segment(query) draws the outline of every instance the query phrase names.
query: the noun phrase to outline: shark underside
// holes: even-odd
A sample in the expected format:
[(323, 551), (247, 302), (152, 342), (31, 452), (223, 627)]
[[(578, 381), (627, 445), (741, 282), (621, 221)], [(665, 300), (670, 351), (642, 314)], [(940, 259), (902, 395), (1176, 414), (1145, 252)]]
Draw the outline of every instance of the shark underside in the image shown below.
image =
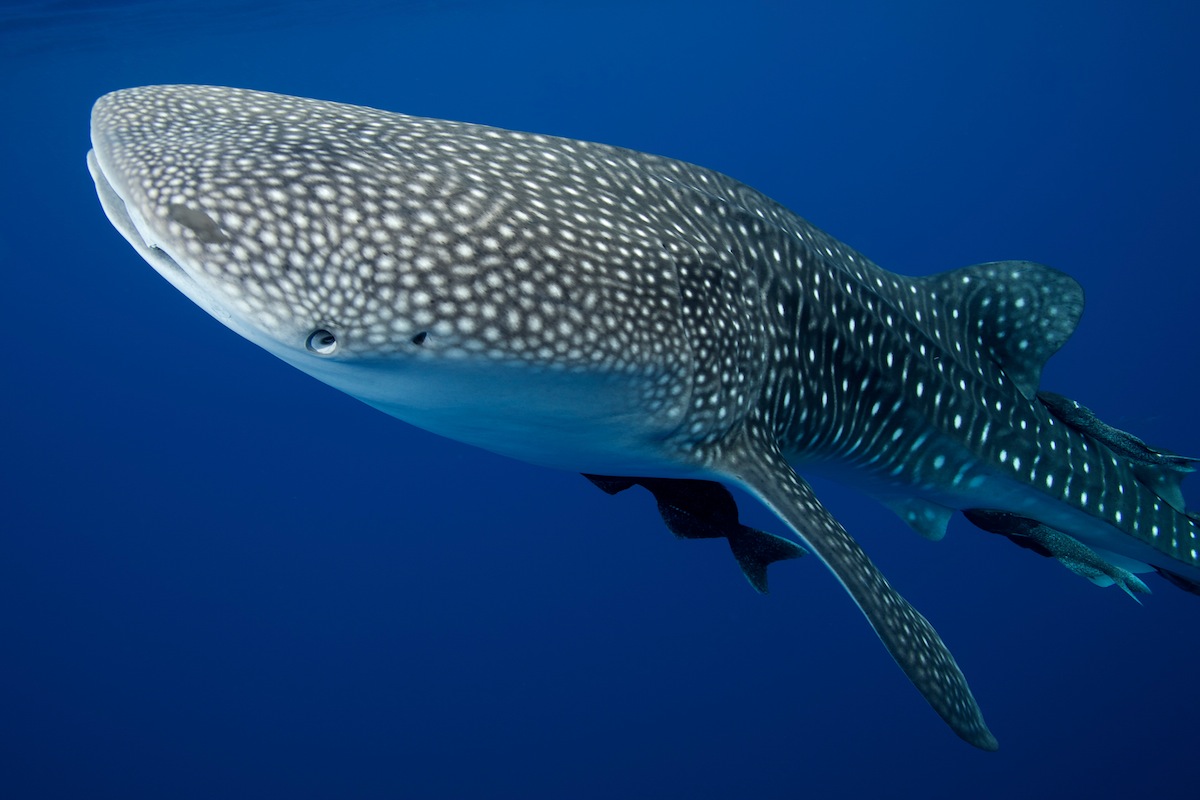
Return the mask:
[[(916, 279), (888, 272), (746, 185), (695, 165), (609, 146), (246, 90), (196, 86), (157, 86), (124, 90), (100, 97), (93, 110), (88, 161), (103, 208), (117, 229), (161, 275), (225, 325), (289, 363), (395, 417), (429, 430), (529, 462), (580, 472), (611, 495), (637, 485), (652, 492), (667, 528), (682, 538), (725, 538), (750, 584), (766, 592), (768, 565), (810, 552), (826, 564), (863, 612), (891, 655), (937, 713), (967, 742), (990, 751), (998, 746), (956, 661), (929, 622), (896, 591), (843, 526), (821, 505), (801, 473), (826, 475), (861, 486), (927, 538), (939, 539), (954, 511), (1100, 584), (1140, 595), (1150, 588), (1136, 575), (1153, 571), (1193, 594), (1200, 588), (1200, 537), (1179, 485), (1195, 463), (1105, 424), (1084, 406), (1039, 388), (1042, 366), (1073, 333), (1084, 306), (1081, 287), (1061, 272), (1026, 261), (995, 262)], [(773, 510), (794, 540), (744, 526), (727, 486), (739, 487)]]

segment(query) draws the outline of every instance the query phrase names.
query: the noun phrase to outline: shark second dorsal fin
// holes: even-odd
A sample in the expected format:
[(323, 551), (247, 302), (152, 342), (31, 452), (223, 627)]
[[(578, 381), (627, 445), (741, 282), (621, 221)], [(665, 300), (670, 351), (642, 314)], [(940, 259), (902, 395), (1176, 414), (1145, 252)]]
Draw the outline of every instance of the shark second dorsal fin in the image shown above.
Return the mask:
[(1026, 398), (1032, 400), (1036, 394), (1045, 362), (1072, 336), (1083, 310), (1084, 298), (1082, 287), (1072, 277), (1049, 267), (1028, 261), (1003, 261), (976, 265), (920, 279), (948, 312), (942, 316), (941, 324), (957, 327), (950, 340), (971, 343), (977, 348), (977, 356), (993, 360), (1015, 384)]
[(720, 458), (722, 472), (761, 500), (827, 565), (861, 609), (893, 658), (937, 713), (962, 739), (983, 750), (996, 750), (999, 745), (990, 731), (959, 667), (933, 627), (890, 584), (857, 543), (816, 498), (808, 484), (790, 467), (769, 435), (742, 433), (737, 441), (726, 446)]
[(1138, 479), (1159, 497), (1180, 513), (1187, 513), (1186, 504), (1182, 489), (1182, 479), (1186, 473), (1174, 470), (1145, 465), (1138, 465), (1134, 467), (1134, 472)]

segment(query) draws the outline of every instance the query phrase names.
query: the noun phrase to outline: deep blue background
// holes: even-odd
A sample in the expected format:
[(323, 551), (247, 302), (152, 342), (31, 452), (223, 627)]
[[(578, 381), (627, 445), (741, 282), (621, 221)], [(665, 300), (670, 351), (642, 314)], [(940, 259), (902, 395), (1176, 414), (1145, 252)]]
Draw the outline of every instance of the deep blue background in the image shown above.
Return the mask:
[[(380, 4), (342, 3), (24, 3), (0, 12), (0, 381), (0, 797), (286, 797), (763, 798), (876, 796), (938, 798), (1190, 796), (1196, 780), (1200, 600), (1157, 580), (1142, 606), (956, 520), (946, 541), (933, 545), (848, 489), (819, 483), (818, 491), (901, 590), (936, 624), (968, 675), (1003, 749), (983, 754), (955, 739), (906, 682), (833, 579), (811, 558), (774, 567), (770, 598), (750, 591), (722, 543), (674, 541), (643, 492), (608, 498), (575, 475), (533, 468), (425, 434), (375, 412), (289, 368), (212, 321), (147, 267), (104, 218), (85, 167), (90, 102), (107, 90), (162, 81), (229, 84), (614, 143), (701, 163), (749, 182), (896, 272), (926, 273), (999, 258), (1032, 258), (1071, 272), (1086, 286), (1090, 305), (1077, 335), (1049, 366), (1043, 382), (1156, 444), (1198, 454), (1195, 237), (1200, 187), (1200, 19), (1192, 2), (663, 3), (646, 2)], [(778, 532), (779, 523), (745, 500), (749, 522)]]

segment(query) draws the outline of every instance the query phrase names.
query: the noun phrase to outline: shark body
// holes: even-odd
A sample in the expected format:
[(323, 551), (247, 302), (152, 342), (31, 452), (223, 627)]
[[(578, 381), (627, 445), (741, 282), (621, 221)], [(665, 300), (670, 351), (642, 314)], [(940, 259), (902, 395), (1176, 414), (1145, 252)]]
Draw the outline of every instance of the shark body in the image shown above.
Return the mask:
[(654, 491), (668, 526), (688, 537), (726, 536), (755, 587), (765, 590), (766, 564), (802, 553), (796, 544), (739, 525), (734, 501), (710, 481), (740, 486), (768, 506), (836, 575), (912, 682), (958, 735), (984, 750), (997, 747), (963, 675), (931, 624), (895, 591), (851, 536), (821, 505), (799, 472), (823, 472), (861, 485), (928, 537), (940, 538), (954, 509), (966, 509), (977, 524), (1055, 558), (1094, 581), (1144, 591), (1134, 573), (1155, 569), (1189, 591), (1200, 585), (1200, 536), (1177, 487), (1193, 461), (1149, 448), (1057, 395), (1038, 396), (1041, 367), (1073, 332), (1084, 305), (1079, 284), (1062, 273), (1030, 262), (998, 262), (919, 279), (889, 273), (756, 191), (728, 177), (690, 164), (609, 146), (245, 90), (193, 85), (127, 89), (102, 97), (93, 108), (89, 162), (105, 212), (124, 236), (167, 280), (233, 330), (315, 377), (411, 424), (526, 461), (581, 472), (611, 493), (638, 483)]

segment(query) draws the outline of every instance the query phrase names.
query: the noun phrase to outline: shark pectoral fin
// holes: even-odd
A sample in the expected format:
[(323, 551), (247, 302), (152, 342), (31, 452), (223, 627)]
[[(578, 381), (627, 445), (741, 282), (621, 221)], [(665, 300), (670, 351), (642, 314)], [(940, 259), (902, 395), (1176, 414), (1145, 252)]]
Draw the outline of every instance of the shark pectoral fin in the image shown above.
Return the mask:
[(941, 718), (965, 741), (984, 750), (996, 750), (999, 744), (990, 731), (958, 665), (930, 623), (893, 589), (862, 549), (829, 512), (821, 505), (808, 485), (794, 471), (767, 436), (758, 436), (753, 443), (746, 440), (725, 450), (722, 471), (753, 493), (789, 526), (831, 570), (859, 606), (893, 658)]
[(932, 541), (939, 541), (945, 537), (949, 521), (954, 513), (954, 509), (914, 497), (900, 497), (884, 499), (884, 504), (899, 516), (923, 537)]

